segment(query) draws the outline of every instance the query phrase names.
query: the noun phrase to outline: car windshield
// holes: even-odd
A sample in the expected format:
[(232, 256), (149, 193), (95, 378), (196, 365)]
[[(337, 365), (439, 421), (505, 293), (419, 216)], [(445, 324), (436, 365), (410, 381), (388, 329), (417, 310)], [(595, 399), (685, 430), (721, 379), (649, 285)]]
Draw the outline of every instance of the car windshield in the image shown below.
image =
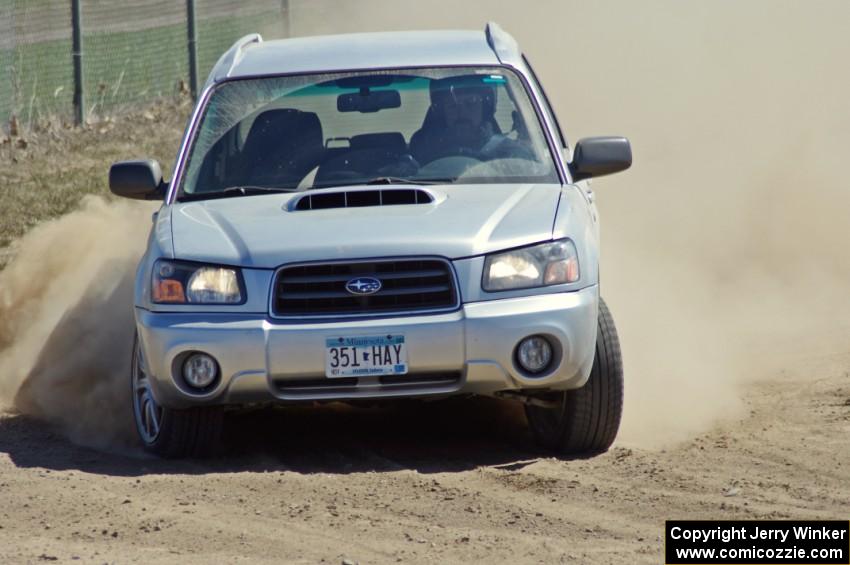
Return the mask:
[(558, 176), (539, 121), (522, 83), (512, 71), (503, 67), (467, 68), (454, 67), (238, 79), (221, 83), (210, 96), (193, 139), (179, 195), (180, 200), (365, 184), (406, 183), (558, 183)]

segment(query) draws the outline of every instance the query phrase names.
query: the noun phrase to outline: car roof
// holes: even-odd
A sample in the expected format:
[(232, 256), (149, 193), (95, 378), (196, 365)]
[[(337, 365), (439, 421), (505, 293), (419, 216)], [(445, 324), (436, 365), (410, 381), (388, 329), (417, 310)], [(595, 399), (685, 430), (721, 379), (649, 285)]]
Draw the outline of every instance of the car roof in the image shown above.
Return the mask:
[(228, 79), (256, 76), (369, 69), (435, 66), (465, 66), (498, 65), (520, 57), (515, 40), (494, 24), (489, 24), (485, 31), (423, 31), (363, 33), (296, 38), (264, 42), (259, 35), (253, 34), (240, 39), (222, 56), (210, 75), (207, 84)]

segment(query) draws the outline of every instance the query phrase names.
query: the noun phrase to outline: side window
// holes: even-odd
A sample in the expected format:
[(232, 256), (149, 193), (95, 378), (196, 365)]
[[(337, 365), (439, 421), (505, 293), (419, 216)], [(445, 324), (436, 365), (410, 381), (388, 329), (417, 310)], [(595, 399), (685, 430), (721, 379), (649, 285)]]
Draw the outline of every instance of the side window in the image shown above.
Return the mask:
[(552, 109), (544, 88), (542, 86), (530, 62), (524, 54), (523, 56), (523, 60), (530, 71), (532, 80), (535, 86), (542, 95), (543, 108), (548, 120), (554, 125), (561, 143), (562, 148), (567, 149), (567, 144), (556, 115)]

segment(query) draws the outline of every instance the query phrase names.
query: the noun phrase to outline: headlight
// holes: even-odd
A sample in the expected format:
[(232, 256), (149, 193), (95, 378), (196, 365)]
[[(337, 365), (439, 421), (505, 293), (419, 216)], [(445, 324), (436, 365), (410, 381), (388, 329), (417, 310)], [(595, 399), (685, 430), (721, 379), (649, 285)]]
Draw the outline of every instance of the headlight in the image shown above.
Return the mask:
[(152, 277), (152, 302), (178, 304), (186, 303), (205, 304), (239, 304), (243, 302), (243, 295), (239, 272), (234, 268), (188, 263), (166, 260), (158, 260), (154, 265)]
[(575, 282), (579, 280), (579, 264), (575, 246), (571, 240), (565, 239), (488, 256), (485, 261), (482, 285), (485, 291), (495, 291), (519, 289)]

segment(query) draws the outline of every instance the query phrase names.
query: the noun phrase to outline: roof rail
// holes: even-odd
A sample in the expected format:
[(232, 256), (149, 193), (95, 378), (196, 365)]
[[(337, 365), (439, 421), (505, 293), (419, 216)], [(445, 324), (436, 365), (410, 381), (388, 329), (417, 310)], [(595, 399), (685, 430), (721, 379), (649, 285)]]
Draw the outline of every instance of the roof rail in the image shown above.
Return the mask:
[(505, 63), (512, 59), (517, 59), (519, 56), (519, 46), (515, 39), (497, 24), (493, 21), (486, 23), (485, 32), (487, 43), (494, 52), (501, 63)]
[(221, 80), (227, 77), (233, 68), (240, 60), (244, 49), (253, 44), (260, 44), (263, 40), (261, 35), (256, 33), (246, 35), (238, 40), (222, 55), (214, 66), (204, 86), (205, 89), (212, 84)]

